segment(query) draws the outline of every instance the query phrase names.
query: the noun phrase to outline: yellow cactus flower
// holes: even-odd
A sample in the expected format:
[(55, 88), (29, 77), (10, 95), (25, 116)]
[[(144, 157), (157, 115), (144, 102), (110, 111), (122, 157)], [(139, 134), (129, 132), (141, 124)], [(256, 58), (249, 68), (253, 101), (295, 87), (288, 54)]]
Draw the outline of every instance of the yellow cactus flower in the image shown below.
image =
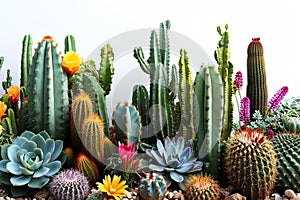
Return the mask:
[(129, 186), (124, 184), (126, 184), (126, 181), (121, 181), (120, 183), (121, 177), (121, 176), (114, 175), (112, 181), (110, 175), (105, 175), (105, 179), (103, 179), (103, 184), (98, 182), (95, 184), (98, 186), (98, 190), (107, 193), (108, 196), (111, 196), (115, 198), (115, 200), (120, 200), (119, 196), (120, 197), (126, 196), (125, 195), (129, 192), (125, 189)]
[(4, 129), (3, 126), (0, 125), (0, 137), (2, 134)]
[(19, 103), (18, 102), (20, 95), (20, 87), (18, 86), (10, 86), (7, 90), (7, 92), (10, 98), (10, 102), (13, 104)]
[(82, 62), (82, 58), (79, 55), (79, 54), (73, 51), (68, 51), (63, 58), (63, 61), (61, 65), (62, 65), (67, 74), (71, 76), (75, 74), (76, 72), (80, 70), (80, 66)]
[(3, 117), (5, 113), (7, 108), (6, 104), (5, 104), (2, 102), (0, 102), (0, 124), (2, 120), (2, 116)]

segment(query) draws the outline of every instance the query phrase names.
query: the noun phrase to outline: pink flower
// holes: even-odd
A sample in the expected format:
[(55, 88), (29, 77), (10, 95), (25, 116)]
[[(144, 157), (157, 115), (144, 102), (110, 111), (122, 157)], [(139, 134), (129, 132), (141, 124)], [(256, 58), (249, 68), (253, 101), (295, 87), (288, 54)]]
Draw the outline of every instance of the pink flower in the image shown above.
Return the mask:
[(250, 121), (250, 99), (248, 97), (244, 97), (241, 101), (240, 111), (239, 115), (240, 113), (240, 121), (242, 121), (246, 123), (249, 123)]
[(243, 84), (243, 78), (242, 73), (243, 72), (240, 71), (236, 72), (235, 77), (235, 82), (234, 80), (235, 85), (238, 90), (242, 88)]
[(139, 160), (134, 160), (136, 154), (134, 146), (134, 142), (130, 142), (132, 143), (128, 146), (127, 146), (123, 144), (119, 144), (119, 153), (122, 164), (124, 170), (130, 170), (132, 168), (136, 170), (139, 164)]
[(288, 87), (286, 86), (284, 86), (280, 89), (279, 89), (269, 102), (269, 106), (268, 110), (272, 110), (276, 109), (279, 104), (287, 93), (288, 91)]

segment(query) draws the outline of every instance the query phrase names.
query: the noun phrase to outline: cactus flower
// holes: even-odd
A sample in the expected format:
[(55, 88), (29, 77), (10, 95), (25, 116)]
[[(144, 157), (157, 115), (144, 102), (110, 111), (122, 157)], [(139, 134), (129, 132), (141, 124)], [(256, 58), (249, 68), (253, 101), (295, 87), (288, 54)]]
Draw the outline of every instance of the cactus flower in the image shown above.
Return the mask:
[(101, 183), (97, 182), (96, 184), (99, 190), (103, 192), (107, 193), (108, 196), (112, 196), (115, 200), (120, 200), (120, 197), (126, 196), (125, 195), (129, 192), (125, 189), (129, 186), (124, 184), (126, 184), (126, 182), (125, 180), (120, 182), (121, 178), (121, 176), (114, 175), (112, 181), (110, 175), (105, 175), (105, 179), (103, 179), (103, 183)]
[(134, 142), (130, 142), (132, 143), (128, 146), (124, 145), (125, 144), (120, 144), (119, 147), (119, 153), (123, 169), (123, 170), (128, 171), (134, 170), (133, 171), (137, 170), (139, 165), (139, 161), (138, 159), (136, 160), (134, 159), (136, 155), (134, 146)]
[(82, 58), (81, 57), (80, 58), (78, 53), (72, 51), (68, 51), (63, 58), (63, 61), (61, 65), (62, 65), (67, 74), (71, 76), (75, 74), (76, 72), (80, 70), (80, 66), (82, 62)]
[(269, 102), (269, 105), (268, 110), (272, 110), (276, 109), (279, 104), (287, 93), (288, 92), (288, 88), (287, 86), (283, 86), (281, 89), (279, 89), (271, 99)]
[(10, 86), (7, 90), (10, 100), (11, 103), (13, 104), (17, 104), (20, 96), (20, 87), (16, 86)]
[(3, 102), (0, 102), (0, 124), (2, 119), (2, 118), (4, 115), (7, 109), (6, 103), (5, 105)]
[(242, 88), (243, 84), (243, 78), (242, 73), (243, 72), (239, 71), (237, 73), (236, 71), (235, 77), (235, 81), (234, 81), (236, 89), (238, 89), (238, 90)]
[(246, 123), (249, 123), (250, 121), (250, 101), (248, 97), (244, 97), (241, 101), (240, 111), (239, 115), (240, 113), (240, 121), (242, 121)]

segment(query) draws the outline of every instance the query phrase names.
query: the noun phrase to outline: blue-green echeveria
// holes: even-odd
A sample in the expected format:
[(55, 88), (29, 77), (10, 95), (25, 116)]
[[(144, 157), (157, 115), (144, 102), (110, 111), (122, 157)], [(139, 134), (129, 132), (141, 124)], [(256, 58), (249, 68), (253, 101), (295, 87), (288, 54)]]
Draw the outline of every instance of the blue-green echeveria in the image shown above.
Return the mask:
[(60, 170), (66, 158), (66, 154), (62, 151), (63, 147), (63, 143), (60, 139), (55, 141), (51, 139), (47, 132), (43, 131), (37, 134), (33, 133), (29, 131), (25, 131), (10, 144), (3, 145), (1, 149), (1, 155), (2, 159), (0, 162), (0, 182), (6, 185), (10, 185), (12, 194), (16, 196), (24, 195), (30, 188), (41, 188), (47, 184), (52, 176)]

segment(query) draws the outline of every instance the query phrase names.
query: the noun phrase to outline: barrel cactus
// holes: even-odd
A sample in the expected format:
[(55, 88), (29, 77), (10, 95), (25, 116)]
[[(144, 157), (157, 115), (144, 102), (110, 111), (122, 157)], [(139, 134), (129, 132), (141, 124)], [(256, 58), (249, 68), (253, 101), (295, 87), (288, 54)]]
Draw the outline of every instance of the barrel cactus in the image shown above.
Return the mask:
[(187, 200), (196, 200), (200, 199), (211, 200), (219, 200), (220, 198), (220, 186), (217, 184), (215, 180), (208, 176), (199, 175), (197, 176), (192, 176), (190, 180), (187, 183), (185, 190)]
[(6, 144), (2, 146), (1, 151), (2, 160), (0, 162), (0, 172), (1, 170), (0, 182), (6, 185), (12, 186), (11, 189), (12, 196), (22, 196), (29, 191), (30, 188), (43, 188), (50, 180), (50, 178), (58, 172), (66, 159), (65, 153), (62, 151), (63, 143), (60, 139), (55, 141), (49, 137), (48, 133), (44, 131), (37, 134), (27, 131), (25, 131), (10, 144)]
[(277, 155), (277, 165), (278, 173), (276, 183), (277, 188), (287, 188), (292, 189), (296, 192), (300, 193), (300, 164), (299, 166), (300, 160), (300, 136), (292, 134), (278, 134), (271, 140), (275, 151)]
[(263, 134), (263, 133), (256, 130), (247, 130), (236, 134), (230, 138), (230, 142), (226, 143), (226, 148), (227, 148), (225, 160), (225, 165), (228, 175), (229, 183), (235, 187), (235, 190), (250, 199), (264, 199), (269, 193), (274, 186), (277, 173), (276, 163), (275, 152), (271, 143)]

